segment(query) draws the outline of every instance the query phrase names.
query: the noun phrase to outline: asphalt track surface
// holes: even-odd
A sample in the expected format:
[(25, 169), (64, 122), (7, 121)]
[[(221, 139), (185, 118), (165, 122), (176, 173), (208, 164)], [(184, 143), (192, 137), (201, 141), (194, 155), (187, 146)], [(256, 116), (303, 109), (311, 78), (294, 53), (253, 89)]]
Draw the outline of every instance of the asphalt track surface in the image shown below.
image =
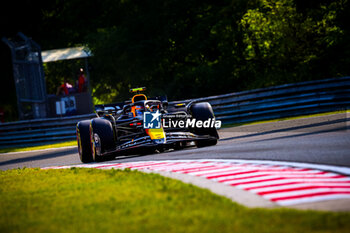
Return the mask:
[[(185, 149), (177, 151), (171, 151), (140, 156), (136, 155), (130, 156), (124, 156), (108, 162), (115, 163), (142, 161), (173, 160), (198, 159), (245, 159), (302, 162), (318, 164), (324, 164), (350, 167), (350, 120), (349, 113), (343, 113), (324, 116), (281, 121), (261, 124), (236, 127), (221, 129), (219, 132), (221, 138), (219, 142), (216, 146), (201, 148), (189, 147)], [(26, 152), (0, 154), (0, 169), (4, 170), (21, 167), (42, 167), (81, 164), (76, 147), (65, 148)]]

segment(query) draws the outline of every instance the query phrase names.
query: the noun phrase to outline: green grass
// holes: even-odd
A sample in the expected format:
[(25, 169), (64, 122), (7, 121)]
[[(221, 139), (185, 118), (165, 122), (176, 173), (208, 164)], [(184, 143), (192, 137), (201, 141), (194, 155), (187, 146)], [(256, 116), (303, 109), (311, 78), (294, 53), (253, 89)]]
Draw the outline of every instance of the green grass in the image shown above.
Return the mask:
[(58, 148), (70, 146), (77, 146), (77, 142), (76, 140), (72, 140), (74, 141), (63, 142), (46, 145), (37, 146), (27, 147), (19, 147), (21, 146), (14, 148), (6, 148), (0, 149), (0, 153), (18, 152), (27, 151), (40, 150), (54, 148)]
[(234, 203), (223, 197), (213, 194), (209, 191), (155, 174), (147, 174), (135, 171), (123, 170), (74, 169), (65, 170), (18, 169), (14, 170), (0, 171), (0, 232), (46, 232), (153, 232), (169, 233), (174, 232), (241, 232), (350, 232), (350, 213), (340, 213), (292, 210), (283, 208), (279, 209), (249, 209)]

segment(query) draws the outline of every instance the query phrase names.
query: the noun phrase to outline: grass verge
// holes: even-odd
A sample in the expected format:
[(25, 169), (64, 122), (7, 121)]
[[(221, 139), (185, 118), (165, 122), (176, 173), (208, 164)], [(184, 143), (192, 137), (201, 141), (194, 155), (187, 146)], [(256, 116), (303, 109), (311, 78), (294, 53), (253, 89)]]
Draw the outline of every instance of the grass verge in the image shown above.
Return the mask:
[(29, 147), (19, 147), (21, 146), (14, 148), (6, 148), (0, 149), (0, 153), (18, 152), (27, 151), (40, 150), (54, 148), (58, 148), (70, 146), (77, 146), (77, 142), (76, 140), (72, 140), (74, 141), (63, 142), (46, 145), (35, 146)]
[(81, 169), (74, 168), (65, 170), (18, 169), (14, 170), (0, 171), (0, 232), (94, 232), (193, 232), (238, 232), (242, 233), (247, 232), (349, 232), (350, 226), (350, 213), (338, 213), (294, 210), (282, 208), (278, 209), (252, 209), (241, 206), (223, 197), (213, 194), (209, 191), (155, 174), (147, 174), (136, 171), (124, 170), (113, 170)]

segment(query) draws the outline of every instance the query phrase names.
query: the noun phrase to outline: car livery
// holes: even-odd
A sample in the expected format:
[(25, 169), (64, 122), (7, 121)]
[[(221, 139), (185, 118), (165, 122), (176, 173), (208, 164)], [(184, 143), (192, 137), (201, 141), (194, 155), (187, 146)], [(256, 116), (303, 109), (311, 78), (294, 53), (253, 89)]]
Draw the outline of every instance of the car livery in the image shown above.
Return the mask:
[(141, 153), (143, 154), (152, 153), (156, 151), (160, 152), (170, 149), (181, 149), (187, 146), (190, 142), (194, 142), (197, 147), (211, 146), (216, 145), (219, 138), (217, 130), (218, 125), (211, 123), (216, 120), (210, 103), (204, 102), (197, 102), (193, 101), (187, 104), (183, 103), (177, 104), (168, 109), (168, 103), (166, 97), (149, 98), (140, 92), (145, 91), (145, 88), (136, 88), (130, 90), (134, 94), (131, 100), (116, 104), (96, 105), (95, 109), (97, 117), (91, 119), (78, 122), (76, 129), (78, 148), (80, 160), (84, 163), (96, 161), (96, 162), (114, 158), (120, 155)]

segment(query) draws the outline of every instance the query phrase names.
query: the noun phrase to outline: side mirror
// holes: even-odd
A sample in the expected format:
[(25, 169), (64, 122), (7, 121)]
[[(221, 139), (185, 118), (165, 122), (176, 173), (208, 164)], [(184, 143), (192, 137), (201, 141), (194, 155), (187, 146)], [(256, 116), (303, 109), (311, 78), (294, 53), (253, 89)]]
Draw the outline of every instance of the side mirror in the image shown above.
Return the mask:
[(105, 112), (103, 107), (97, 106), (99, 107), (95, 107), (95, 110), (98, 117), (102, 117), (103, 116)]
[(105, 107), (104, 109), (105, 113), (110, 114), (112, 114), (116, 112), (116, 109), (113, 107)]

